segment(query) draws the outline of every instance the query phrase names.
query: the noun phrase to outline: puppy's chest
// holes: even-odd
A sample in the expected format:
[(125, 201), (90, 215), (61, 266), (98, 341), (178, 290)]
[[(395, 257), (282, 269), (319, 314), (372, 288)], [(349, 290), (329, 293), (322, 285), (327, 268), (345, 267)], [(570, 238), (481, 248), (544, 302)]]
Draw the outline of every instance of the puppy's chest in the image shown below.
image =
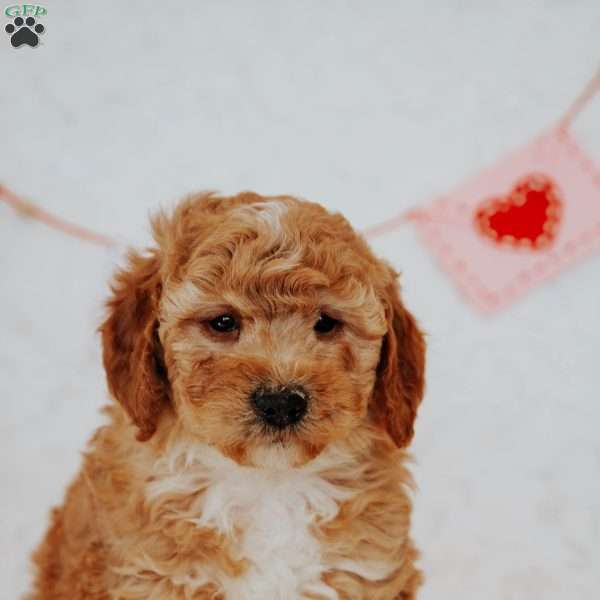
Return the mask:
[(243, 476), (233, 476), (228, 480), (214, 484), (205, 492), (205, 502), (198, 524), (213, 527), (220, 532), (236, 538), (233, 545), (235, 556), (248, 561), (249, 566), (241, 576), (223, 582), (227, 592), (227, 597), (252, 599), (265, 598), (294, 598), (319, 586), (320, 575), (327, 567), (323, 564), (322, 543), (318, 538), (317, 521), (334, 518), (338, 511), (338, 499), (333, 488), (317, 478), (297, 478), (273, 474), (269, 477), (261, 477), (245, 481)]
[[(151, 492), (153, 496), (159, 488), (166, 495), (169, 488), (183, 490), (187, 488), (196, 498), (178, 517), (193, 527), (212, 530), (226, 538), (231, 560), (244, 562), (245, 567), (239, 575), (232, 575), (219, 567), (219, 560), (199, 559), (193, 568), (197, 580), (216, 584), (226, 598), (244, 600), (300, 598), (309, 595), (336, 598), (336, 593), (321, 582), (321, 575), (332, 566), (325, 564), (324, 544), (319, 534), (319, 524), (333, 520), (339, 512), (340, 504), (351, 495), (348, 490), (334, 485), (317, 475), (296, 470), (266, 471), (228, 465), (224, 468), (204, 468), (197, 466), (158, 481)], [(172, 508), (175, 513), (177, 501), (172, 499)], [(191, 489), (199, 485), (203, 488), (198, 492)], [(193, 580), (188, 580), (186, 585), (193, 586)]]

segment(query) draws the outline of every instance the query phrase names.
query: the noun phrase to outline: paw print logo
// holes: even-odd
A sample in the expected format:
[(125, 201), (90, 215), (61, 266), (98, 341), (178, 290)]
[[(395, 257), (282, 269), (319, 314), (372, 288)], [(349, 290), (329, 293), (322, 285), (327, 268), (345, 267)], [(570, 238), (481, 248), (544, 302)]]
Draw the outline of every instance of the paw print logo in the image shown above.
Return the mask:
[(42, 34), (46, 30), (42, 24), (36, 24), (34, 17), (29, 17), (25, 20), (20, 17), (16, 17), (13, 22), (6, 25), (5, 30), (7, 34), (11, 35), (10, 39), (12, 46), (16, 48), (24, 44), (34, 47), (38, 45), (39, 41), (39, 37), (38, 34)]

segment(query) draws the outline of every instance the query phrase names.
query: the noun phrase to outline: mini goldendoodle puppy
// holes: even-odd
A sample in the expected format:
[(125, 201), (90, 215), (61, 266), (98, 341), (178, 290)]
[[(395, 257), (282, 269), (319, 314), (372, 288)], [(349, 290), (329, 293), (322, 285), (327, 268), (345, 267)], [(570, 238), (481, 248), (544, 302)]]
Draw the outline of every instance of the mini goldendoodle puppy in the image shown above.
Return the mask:
[(109, 420), (91, 439), (80, 474), (69, 488), (64, 505), (54, 511), (51, 527), (36, 554), (37, 578), (30, 600), (413, 600), (423, 577), (415, 564), (418, 555), (409, 536), (411, 506), (405, 454), (424, 387), (424, 341), (417, 324), (400, 301), (395, 271), (376, 257), (343, 217), (315, 204), (289, 197), (264, 197), (244, 192), (232, 198), (205, 194), (183, 201), (169, 217), (161, 213), (152, 221), (156, 246), (144, 254), (131, 253), (127, 266), (115, 275), (106, 321), (100, 327), (108, 386), (116, 402), (106, 409)]

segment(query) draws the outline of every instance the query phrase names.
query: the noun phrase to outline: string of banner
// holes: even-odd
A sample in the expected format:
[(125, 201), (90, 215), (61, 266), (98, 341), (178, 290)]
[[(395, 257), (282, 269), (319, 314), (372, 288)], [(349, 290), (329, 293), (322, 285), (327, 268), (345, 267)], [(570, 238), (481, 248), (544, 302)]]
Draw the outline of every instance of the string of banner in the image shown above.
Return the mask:
[[(600, 169), (582, 149), (571, 134), (571, 125), (600, 89), (600, 68), (556, 124), (531, 141), (432, 201), (426, 206), (405, 211), (362, 231), (364, 237), (373, 238), (390, 233), (409, 222), (416, 225), (423, 241), (452, 279), (465, 299), (485, 313), (493, 312), (506, 306), (541, 281), (555, 275), (567, 265), (600, 250)], [(0, 183), (0, 200), (14, 208), (22, 216), (34, 219), (66, 235), (107, 248), (118, 248), (123, 245), (115, 238), (63, 219), (24, 198)]]

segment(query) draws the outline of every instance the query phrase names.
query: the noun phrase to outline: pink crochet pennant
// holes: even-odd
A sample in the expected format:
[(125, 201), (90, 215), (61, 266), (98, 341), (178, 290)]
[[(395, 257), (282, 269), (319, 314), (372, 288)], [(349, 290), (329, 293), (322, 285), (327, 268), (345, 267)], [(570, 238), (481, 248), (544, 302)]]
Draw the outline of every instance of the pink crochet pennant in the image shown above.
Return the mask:
[(455, 188), (419, 213), (414, 219), (423, 239), (467, 299), (486, 312), (502, 308), (542, 281), (557, 274), (568, 265), (600, 249), (600, 170), (578, 145), (564, 126), (557, 126)]
[(362, 232), (368, 237), (389, 233), (407, 222), (415, 223), (424, 241), (467, 299), (484, 312), (491, 312), (505, 307), (542, 281), (558, 274), (562, 269), (600, 249), (600, 169), (580, 147), (569, 131), (571, 124), (600, 89), (600, 68), (589, 83), (555, 127), (462, 183), (426, 207), (408, 211)]

